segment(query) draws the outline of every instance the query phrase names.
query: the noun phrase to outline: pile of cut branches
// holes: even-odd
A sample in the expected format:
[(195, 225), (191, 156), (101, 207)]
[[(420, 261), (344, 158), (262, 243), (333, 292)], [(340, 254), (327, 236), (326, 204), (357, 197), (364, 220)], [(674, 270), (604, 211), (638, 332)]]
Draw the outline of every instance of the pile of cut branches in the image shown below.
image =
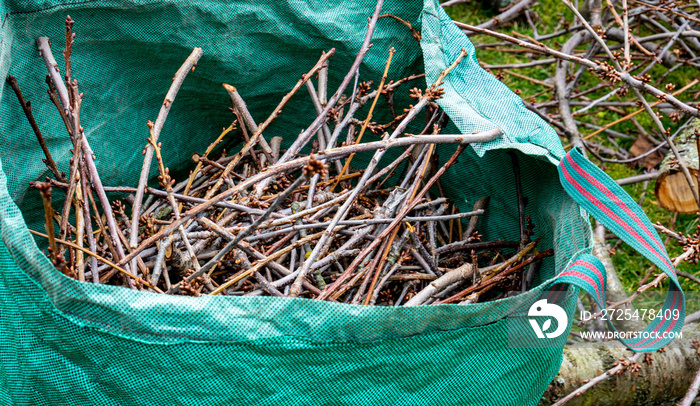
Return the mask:
[[(49, 93), (74, 144), (68, 177), (59, 170), (46, 147), (30, 108), (13, 77), (8, 77), (46, 154), (45, 163), (54, 177), (32, 184), (44, 198), (47, 234), (35, 233), (48, 239), (48, 255), (59, 270), (84, 282), (119, 284), (133, 289), (198, 296), (202, 294), (297, 296), (359, 304), (393, 306), (487, 301), (529, 290), (538, 264), (553, 251), (537, 252), (531, 221), (525, 217), (517, 155), (511, 155), (517, 186), (512, 192), (520, 220), (519, 241), (481, 241), (477, 222), (488, 207), (488, 197), (479, 201), (471, 212), (461, 213), (442, 192), (440, 178), (470, 142), (487, 142), (502, 136), (499, 129), (467, 135), (441, 134), (448, 120), (434, 101), (443, 96), (442, 80), (461, 60), (465, 51), (423, 91), (413, 87), (409, 93), (415, 102), (383, 124), (370, 121), (378, 99), (423, 76), (417, 75), (386, 82), (394, 50), (389, 50), (384, 74), (375, 90), (370, 83), (358, 81), (358, 68), (368, 48), (379, 7), (372, 18), (362, 49), (338, 89), (329, 97), (327, 86), (328, 64), (335, 51), (323, 52), (319, 60), (282, 99), (264, 123), (256, 123), (237, 89), (225, 83), (235, 119), (204, 152), (192, 156), (196, 165), (187, 178), (177, 183), (164, 162), (159, 135), (180, 87), (201, 56), (203, 50), (196, 48), (177, 72), (156, 120), (147, 124), (150, 130), (139, 185), (110, 187), (102, 185), (92, 150), (80, 124), (81, 94), (70, 67), (74, 36), (70, 17), (66, 19), (65, 78), (61, 78), (47, 37), (37, 38), (37, 47), (48, 68)], [(280, 136), (267, 141), (264, 132), (291, 98), (306, 86), (318, 116), (285, 150)], [(217, 150), (218, 143), (238, 129), (246, 144), (233, 156)], [(427, 114), (421, 134), (406, 134), (406, 127), (425, 109)], [(437, 162), (436, 145), (455, 144), (456, 150), (444, 164)], [(362, 151), (374, 154), (362, 169), (352, 169), (353, 157)], [(159, 188), (147, 187), (153, 156), (159, 170)], [(51, 189), (65, 193), (65, 203), (59, 212), (53, 210)], [(402, 153), (389, 164), (381, 161), (387, 150), (400, 147)], [(379, 141), (361, 142), (367, 130), (380, 136)], [(364, 120), (355, 117), (364, 105), (371, 105)], [(355, 85), (347, 95), (343, 93), (354, 77)], [(128, 196), (122, 200), (109, 199), (114, 193)], [(465, 230), (462, 219), (470, 219)]]

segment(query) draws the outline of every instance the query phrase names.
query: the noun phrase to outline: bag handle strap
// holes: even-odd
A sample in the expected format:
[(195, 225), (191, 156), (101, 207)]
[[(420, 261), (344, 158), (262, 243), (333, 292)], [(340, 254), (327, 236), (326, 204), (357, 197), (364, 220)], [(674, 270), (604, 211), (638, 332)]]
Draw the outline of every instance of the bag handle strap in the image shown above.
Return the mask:
[[(659, 317), (655, 318), (645, 330), (631, 338), (620, 339), (627, 347), (636, 352), (655, 351), (670, 343), (683, 326), (686, 312), (685, 307), (685, 298), (673, 265), (660, 238), (646, 215), (635, 201), (609, 176), (586, 158), (578, 148), (574, 148), (562, 159), (558, 168), (561, 182), (566, 192), (585, 210), (622, 240), (647, 258), (666, 274), (670, 281), (669, 289)], [(579, 287), (588, 293), (601, 308), (605, 308), (606, 284), (606, 270), (599, 259), (589, 254), (584, 254), (577, 257), (569, 267), (557, 277), (553, 284), (567, 283)]]

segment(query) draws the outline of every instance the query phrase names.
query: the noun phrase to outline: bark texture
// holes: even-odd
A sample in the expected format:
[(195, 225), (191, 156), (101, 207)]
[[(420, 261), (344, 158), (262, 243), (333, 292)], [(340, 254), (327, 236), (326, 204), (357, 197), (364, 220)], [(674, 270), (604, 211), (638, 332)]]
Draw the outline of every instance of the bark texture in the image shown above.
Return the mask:
[[(641, 368), (636, 372), (628, 370), (619, 375), (615, 375), (591, 388), (580, 396), (568, 401), (567, 406), (632, 406), (673, 404), (685, 395), (700, 365), (700, 356), (692, 343), (693, 339), (700, 339), (700, 331), (697, 322), (683, 328), (683, 339), (678, 339), (661, 352), (649, 353), (652, 359), (645, 363), (641, 357), (639, 364)], [(583, 385), (585, 381), (604, 373), (615, 365), (613, 364), (631, 356), (631, 351), (624, 349), (620, 343), (616, 341), (567, 346), (564, 350), (564, 358), (559, 373), (550, 385), (541, 400), (539, 405), (550, 405)]]

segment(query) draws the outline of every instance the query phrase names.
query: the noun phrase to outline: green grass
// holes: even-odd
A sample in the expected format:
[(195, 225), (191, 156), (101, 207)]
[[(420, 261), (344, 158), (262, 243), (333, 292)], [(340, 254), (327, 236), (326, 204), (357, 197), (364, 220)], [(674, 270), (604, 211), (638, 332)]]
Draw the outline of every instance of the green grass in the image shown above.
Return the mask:
[[(623, 243), (613, 254), (612, 259), (621, 280), (628, 290), (635, 290), (651, 265), (649, 261)], [(648, 184), (642, 206), (652, 222), (660, 222), (667, 227), (672, 226), (674, 230), (689, 234), (694, 233), (698, 224), (697, 216), (680, 214), (672, 225), (674, 214), (656, 205), (653, 181)], [(562, 21), (573, 21), (573, 14), (560, 0), (541, 0), (531, 9), (539, 16), (535, 21), (539, 35), (560, 31)], [(551, 88), (503, 72), (503, 82), (528, 102), (534, 95), (536, 103), (555, 100)], [(547, 58), (530, 53), (511, 53), (477, 47), (477, 57), (483, 64), (496, 65), (528, 62), (535, 58)], [(492, 18), (495, 14), (481, 9), (478, 1), (449, 7), (446, 12), (455, 20), (475, 25)], [(597, 125), (604, 125), (638, 109), (637, 107), (623, 108), (623, 112), (613, 112), (603, 107), (595, 107), (591, 113), (580, 117), (581, 121)], [(641, 173), (642, 169), (623, 164), (604, 164), (591, 156), (592, 160), (598, 164), (615, 180)], [(698, 74), (694, 68), (683, 67), (671, 73), (664, 82), (655, 85), (662, 88), (666, 83), (674, 83), (678, 90)], [(555, 64), (514, 70), (519, 73), (541, 81), (552, 81)], [(501, 32), (511, 35), (513, 31), (533, 37), (532, 29), (523, 18), (497, 29)], [(579, 81), (578, 90), (591, 89), (602, 81), (589, 72), (585, 72)], [(638, 131), (631, 121), (627, 121), (610, 128), (619, 132), (636, 135)], [(643, 183), (623, 187), (637, 202), (645, 191)], [(650, 117), (643, 113), (636, 116), (639, 123), (650, 133), (656, 129)], [(485, 35), (470, 37), (475, 44), (494, 44), (502, 41)], [(551, 48), (559, 49), (571, 34), (544, 42)], [(671, 239), (667, 245), (670, 257), (682, 254), (682, 248)], [(700, 276), (698, 265), (683, 263), (677, 269)], [(700, 291), (700, 285), (681, 277), (683, 288), (688, 291)], [(608, 147), (614, 146), (603, 133), (590, 140)], [(662, 66), (656, 66), (649, 73), (653, 79), (658, 78), (668, 70)], [(697, 84), (678, 98), (688, 101), (700, 88)], [(611, 88), (603, 88), (587, 96), (593, 100), (610, 92)], [(663, 116), (662, 123), (673, 131), (680, 125)], [(615, 139), (621, 147), (628, 149), (635, 139)], [(579, 126), (583, 137), (593, 131)], [(624, 100), (634, 100), (631, 92)], [(617, 95), (608, 100), (622, 101)], [(519, 49), (516, 45), (499, 48)], [(647, 96), (647, 102), (656, 101), (653, 97)], [(634, 34), (647, 34), (637, 29)], [(579, 67), (572, 64), (572, 72)], [(617, 240), (607, 240), (611, 244), (615, 244)], [(667, 288), (665, 283), (659, 290)], [(567, 140), (561, 139), (564, 144), (568, 144)], [(574, 111), (582, 107), (573, 107)], [(556, 113), (556, 108), (549, 111)]]

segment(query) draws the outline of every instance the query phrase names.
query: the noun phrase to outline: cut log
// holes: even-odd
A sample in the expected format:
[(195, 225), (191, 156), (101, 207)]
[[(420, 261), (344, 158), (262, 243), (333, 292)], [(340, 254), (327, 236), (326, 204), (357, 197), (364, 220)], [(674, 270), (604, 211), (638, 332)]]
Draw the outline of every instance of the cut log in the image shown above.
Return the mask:
[[(673, 211), (681, 213), (694, 213), (699, 210), (690, 187), (678, 161), (671, 150), (660, 164), (659, 174), (655, 187), (655, 193), (661, 207)], [(682, 161), (688, 169), (693, 179), (696, 189), (698, 186), (698, 155), (696, 130), (700, 131), (700, 121), (695, 119), (674, 141)]]

